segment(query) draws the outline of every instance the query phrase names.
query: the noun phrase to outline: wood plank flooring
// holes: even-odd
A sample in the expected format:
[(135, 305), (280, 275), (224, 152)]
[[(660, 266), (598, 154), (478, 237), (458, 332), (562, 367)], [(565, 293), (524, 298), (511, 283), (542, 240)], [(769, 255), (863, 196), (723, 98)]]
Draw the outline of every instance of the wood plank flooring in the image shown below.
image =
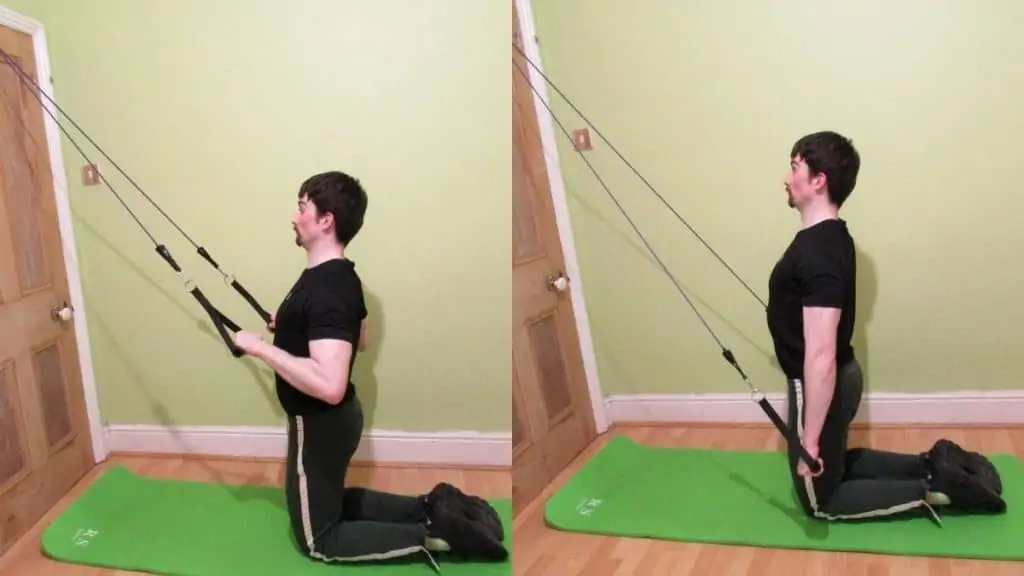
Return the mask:
[[(770, 426), (699, 426), (695, 427), (619, 425), (599, 439), (582, 454), (533, 502), (516, 517), (514, 523), (514, 576), (623, 576), (627, 575), (688, 576), (795, 576), (799, 575), (928, 576), (1007, 576), (1024, 574), (1024, 563), (990, 562), (928, 558), (895, 557), (865, 554), (814, 552), (678, 543), (563, 533), (544, 527), (542, 502), (559, 487), (613, 435), (626, 435), (640, 442), (657, 446), (700, 447), (733, 450), (781, 450), (783, 445), (778, 432)], [(923, 451), (930, 447), (936, 438), (945, 437), (984, 453), (1016, 453), (1024, 458), (1024, 429), (915, 427), (858, 429), (853, 433), (852, 444), (901, 451)]]

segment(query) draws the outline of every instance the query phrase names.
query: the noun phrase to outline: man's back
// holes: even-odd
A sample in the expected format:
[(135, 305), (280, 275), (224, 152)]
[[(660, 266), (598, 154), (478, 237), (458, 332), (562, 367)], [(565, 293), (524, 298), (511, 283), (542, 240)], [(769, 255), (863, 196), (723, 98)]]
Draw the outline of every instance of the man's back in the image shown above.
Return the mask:
[(856, 252), (854, 242), (843, 219), (829, 219), (799, 231), (773, 270), (770, 279), (767, 319), (780, 366), (788, 378), (803, 378), (804, 357), (803, 306), (842, 308), (837, 337), (837, 365), (841, 366), (854, 358), (852, 342), (856, 310)]

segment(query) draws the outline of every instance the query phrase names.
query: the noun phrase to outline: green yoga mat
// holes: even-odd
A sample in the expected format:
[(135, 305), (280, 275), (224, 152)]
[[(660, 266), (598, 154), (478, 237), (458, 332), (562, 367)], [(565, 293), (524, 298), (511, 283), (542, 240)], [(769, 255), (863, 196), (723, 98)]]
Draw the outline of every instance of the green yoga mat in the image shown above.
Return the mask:
[[(304, 576), (348, 574), (362, 574), (368, 576), (406, 576), (435, 574), (425, 556), (405, 565), (324, 564), (306, 558), (293, 542), (282, 489), (275, 488), (161, 480), (136, 475), (124, 467), (113, 467), (96, 480), (42, 535), (42, 546), (48, 556), (58, 561), (116, 569), (180, 576), (244, 576), (274, 575)], [(442, 559), (439, 563), (444, 576), (510, 576), (512, 563), (459, 563)], [(506, 525), (506, 545), (511, 550), (511, 504), (509, 500), (492, 501)]]
[(777, 452), (743, 452), (662, 448), (639, 445), (627, 437), (616, 437), (546, 503), (546, 519), (553, 528), (573, 532), (691, 542), (814, 550), (864, 552), (880, 554), (1010, 560), (1024, 560), (1024, 463), (1010, 455), (989, 456), (1002, 477), (1008, 513), (996, 516), (943, 516), (941, 527), (925, 513), (921, 517), (830, 524), (805, 518), (791, 486), (785, 454)]

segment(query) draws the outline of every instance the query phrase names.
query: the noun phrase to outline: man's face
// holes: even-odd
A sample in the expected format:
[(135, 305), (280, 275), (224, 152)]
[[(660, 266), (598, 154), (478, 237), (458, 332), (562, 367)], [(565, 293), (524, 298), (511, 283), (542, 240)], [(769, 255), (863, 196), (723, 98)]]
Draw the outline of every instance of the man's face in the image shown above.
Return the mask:
[(307, 197), (303, 195), (298, 202), (297, 209), (292, 218), (292, 224), (295, 235), (295, 242), (298, 247), (308, 247), (329, 231), (329, 225), (330, 215), (318, 216), (315, 205), (310, 202)]
[(788, 197), (788, 206), (793, 207), (800, 207), (808, 203), (823, 189), (824, 181), (824, 174), (811, 176), (809, 168), (805, 161), (798, 155), (791, 160), (790, 169), (786, 174), (784, 181)]

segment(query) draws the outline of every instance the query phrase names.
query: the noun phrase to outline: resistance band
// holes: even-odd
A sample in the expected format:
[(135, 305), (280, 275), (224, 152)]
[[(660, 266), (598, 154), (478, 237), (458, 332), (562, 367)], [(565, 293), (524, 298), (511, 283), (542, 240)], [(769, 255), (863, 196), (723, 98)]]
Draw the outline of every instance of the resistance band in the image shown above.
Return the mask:
[[(40, 95), (45, 98), (63, 116), (95, 147), (128, 182), (168, 220), (210, 265), (220, 272), (226, 283), (233, 287), (253, 308), (265, 322), (269, 323), (271, 316), (241, 284), (232, 275), (225, 273), (205, 248), (197, 244), (131, 177), (53, 100), (42, 89), (18, 64), (8, 53), (0, 48), (0, 55), (18, 75), (21, 82), (36, 98), (45, 112), (50, 116), (83, 158), (87, 164), (94, 165), (89, 157), (58, 119), (41, 100)], [(233, 356), (237, 358), (245, 355), (234, 343), (228, 330), (236, 332), (240, 330), (240, 326), (217, 309), (201, 291), (195, 281), (188, 277), (166, 246), (158, 241), (128, 206), (120, 195), (106, 179), (100, 171), (97, 176), (108, 188), (154, 245), (156, 251), (183, 281), (186, 291), (190, 293), (208, 314), (217, 331)]]
[[(765, 394), (753, 384), (739, 364), (733, 352), (726, 347), (677, 280), (641, 232), (638, 227), (583, 152), (577, 150), (583, 161), (665, 273), (670, 279), (708, 332), (718, 345), (724, 358), (737, 372), (751, 390), (752, 398), (763, 410), (792, 448), (796, 448), (802, 458), (815, 474), (819, 471), (820, 465), (805, 449), (795, 432), (788, 428), (780, 416), (767, 400)], [(513, 41), (512, 46), (538, 75), (553, 89), (637, 176), (674, 215), (765, 308), (765, 303), (735, 271), (725, 261), (639, 172), (577, 107), (572, 102), (529, 58)], [(565, 137), (572, 143), (573, 139), (570, 133), (557, 117), (551, 107), (533, 85), (526, 70), (513, 58), (513, 64), (544, 106)]]

